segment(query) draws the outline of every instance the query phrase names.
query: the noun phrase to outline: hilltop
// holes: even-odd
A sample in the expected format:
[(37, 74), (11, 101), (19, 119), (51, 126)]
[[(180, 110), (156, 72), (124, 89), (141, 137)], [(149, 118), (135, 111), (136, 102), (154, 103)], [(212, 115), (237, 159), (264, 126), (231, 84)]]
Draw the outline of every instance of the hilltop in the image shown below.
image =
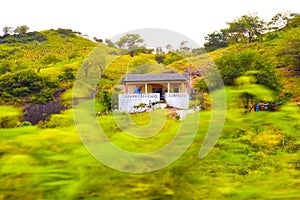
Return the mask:
[[(202, 50), (188, 52), (176, 50), (161, 54), (154, 54), (145, 49), (137, 48), (133, 54), (117, 48), (108, 40), (107, 44), (102, 44), (102, 40), (92, 41), (84, 37), (79, 33), (68, 29), (47, 30), (39, 32), (32, 32), (15, 35), (5, 35), (0, 38), (0, 89), (2, 90), (1, 101), (6, 104), (11, 103), (22, 106), (27, 103), (42, 104), (55, 100), (54, 91), (62, 90), (65, 91), (59, 99), (67, 107), (71, 105), (72, 91), (72, 87), (79, 68), (83, 66), (84, 61), (87, 60), (94, 65), (98, 65), (102, 77), (98, 85), (98, 91), (107, 91), (111, 93), (126, 71), (130, 73), (163, 73), (176, 72), (183, 73), (188, 72), (192, 74), (194, 78), (193, 83), (196, 90), (199, 85), (198, 83), (201, 78), (201, 69), (208, 67), (215, 61), (231, 53), (250, 52), (244, 57), (249, 57), (247, 62), (254, 62), (249, 60), (252, 55), (254, 59), (261, 59), (264, 65), (268, 65), (276, 74), (278, 82), (271, 83), (273, 88), (281, 88), (278, 94), (291, 97), (294, 102), (300, 102), (300, 97), (299, 90), (295, 90), (299, 85), (299, 68), (284, 53), (288, 47), (291, 35), (297, 42), (300, 28), (296, 26), (297, 27), (285, 28), (265, 34), (260, 41), (256, 41), (249, 43), (241, 42), (217, 49), (206, 53)], [(86, 91), (83, 91), (82, 95), (90, 93), (95, 89), (91, 88)], [(99, 58), (91, 60), (93, 54), (98, 54)], [(100, 102), (98, 110), (104, 109)], [(191, 67), (191, 62), (196, 65)], [(139, 35), (134, 35), (138, 39)], [(98, 73), (97, 70), (92, 73)]]

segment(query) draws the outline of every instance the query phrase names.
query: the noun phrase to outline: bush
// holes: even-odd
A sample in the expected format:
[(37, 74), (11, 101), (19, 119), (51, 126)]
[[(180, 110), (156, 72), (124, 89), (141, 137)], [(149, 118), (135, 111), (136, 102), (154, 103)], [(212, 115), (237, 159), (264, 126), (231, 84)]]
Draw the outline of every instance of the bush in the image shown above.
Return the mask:
[(263, 60), (263, 58), (258, 54), (254, 52), (250, 51), (246, 51), (240, 53), (232, 52), (225, 54), (221, 57), (215, 61), (222, 77), (225, 85), (234, 85), (236, 78), (246, 75), (249, 75), (249, 73), (256, 78), (258, 84), (261, 84), (278, 91), (282, 87), (276, 75), (275, 69)]
[(74, 70), (71, 68), (68, 67), (64, 69), (62, 74), (58, 75), (58, 79), (61, 81), (72, 81), (76, 79), (74, 78), (76, 78), (74, 74)]
[(59, 62), (60, 60), (61, 59), (57, 58), (57, 56), (53, 54), (48, 54), (43, 58), (42, 63), (45, 64), (53, 64)]
[(58, 82), (52, 81), (49, 77), (45, 77), (41, 76), (32, 70), (26, 70), (24, 71), (18, 71), (14, 73), (8, 74), (3, 75), (0, 79), (0, 91), (2, 100), (8, 99), (16, 97), (17, 98), (23, 98), (31, 96), (31, 100), (36, 103), (45, 103), (53, 99), (54, 97), (53, 95), (54, 89), (58, 87)]

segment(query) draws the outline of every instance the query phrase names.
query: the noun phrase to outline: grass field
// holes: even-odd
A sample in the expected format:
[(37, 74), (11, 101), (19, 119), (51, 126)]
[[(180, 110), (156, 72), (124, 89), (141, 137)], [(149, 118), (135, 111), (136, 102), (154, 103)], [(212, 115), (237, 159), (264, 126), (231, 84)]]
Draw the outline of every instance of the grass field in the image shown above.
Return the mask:
[[(0, 144), (0, 199), (134, 199), (293, 199), (299, 199), (300, 173), (300, 159), (299, 155), (300, 145), (300, 121), (299, 108), (293, 103), (284, 104), (278, 112), (261, 112), (244, 114), (242, 110), (234, 103), (237, 91), (233, 88), (227, 88), (228, 107), (226, 121), (220, 137), (215, 147), (205, 158), (199, 159), (198, 154), (209, 124), (211, 115), (211, 111), (201, 111), (199, 128), (195, 139), (186, 152), (177, 160), (166, 168), (153, 172), (141, 174), (134, 174), (122, 172), (109, 168), (98, 161), (87, 151), (81, 142), (74, 125), (72, 110), (68, 110), (60, 114), (52, 115), (48, 121), (37, 126), (27, 126), (0, 130), (1, 139)], [(112, 115), (98, 117), (99, 123), (111, 141), (122, 148), (132, 151), (152, 151), (160, 148), (174, 137), (172, 132), (176, 130), (180, 122), (168, 118), (161, 133), (148, 141), (141, 139), (133, 140), (122, 132), (114, 122)], [(139, 121), (141, 126), (146, 126), (149, 121), (149, 114), (145, 113), (131, 116), (133, 121)], [(1, 107), (1, 111), (12, 109), (11, 107)]]

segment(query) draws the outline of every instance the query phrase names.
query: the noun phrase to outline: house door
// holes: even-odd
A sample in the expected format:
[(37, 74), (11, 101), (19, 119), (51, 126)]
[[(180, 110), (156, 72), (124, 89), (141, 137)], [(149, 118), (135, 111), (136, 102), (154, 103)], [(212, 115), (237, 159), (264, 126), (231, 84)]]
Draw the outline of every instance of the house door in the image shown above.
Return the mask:
[(163, 94), (164, 96), (162, 88), (152, 88), (152, 93), (159, 93), (160, 95), (160, 100), (164, 100), (164, 98)]

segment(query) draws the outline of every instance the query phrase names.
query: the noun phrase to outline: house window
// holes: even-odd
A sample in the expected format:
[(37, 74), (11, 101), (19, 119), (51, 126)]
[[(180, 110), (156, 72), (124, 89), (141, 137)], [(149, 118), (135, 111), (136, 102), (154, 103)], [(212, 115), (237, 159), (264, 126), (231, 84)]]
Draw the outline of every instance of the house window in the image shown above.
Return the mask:
[(178, 87), (174, 87), (173, 92), (175, 93), (179, 93), (179, 88)]

